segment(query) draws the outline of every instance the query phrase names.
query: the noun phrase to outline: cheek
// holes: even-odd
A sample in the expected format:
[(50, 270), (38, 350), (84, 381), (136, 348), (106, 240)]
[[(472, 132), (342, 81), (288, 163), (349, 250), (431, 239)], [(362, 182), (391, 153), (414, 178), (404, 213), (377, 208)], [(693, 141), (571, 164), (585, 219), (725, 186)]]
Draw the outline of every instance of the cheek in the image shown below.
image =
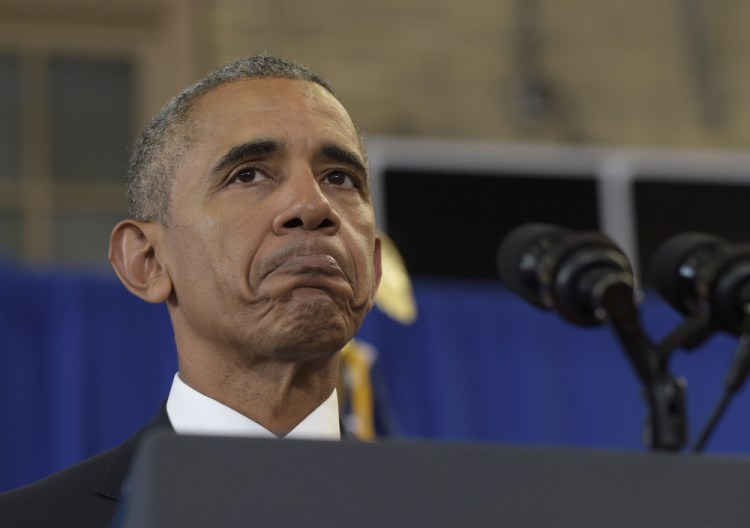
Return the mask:
[(183, 302), (192, 297), (201, 297), (205, 303), (205, 295), (201, 291), (201, 286), (209, 275), (211, 264), (208, 259), (210, 255), (202, 246), (201, 238), (184, 230), (180, 230), (179, 236), (172, 237), (169, 247), (170, 260), (168, 270), (173, 282), (176, 296), (179, 301)]
[(374, 233), (369, 233), (365, 234), (359, 234), (355, 239), (355, 263), (357, 275), (358, 287), (363, 295), (369, 295), (373, 293), (377, 282), (378, 275), (375, 262), (375, 237)]
[(231, 252), (235, 245), (230, 242), (220, 228), (213, 222), (202, 222), (197, 226), (185, 227), (175, 226), (175, 235), (171, 240), (169, 249), (172, 267), (179, 276), (175, 279), (183, 283), (183, 287), (195, 288), (204, 282), (211, 282), (224, 272), (223, 268), (231, 269), (234, 258)]

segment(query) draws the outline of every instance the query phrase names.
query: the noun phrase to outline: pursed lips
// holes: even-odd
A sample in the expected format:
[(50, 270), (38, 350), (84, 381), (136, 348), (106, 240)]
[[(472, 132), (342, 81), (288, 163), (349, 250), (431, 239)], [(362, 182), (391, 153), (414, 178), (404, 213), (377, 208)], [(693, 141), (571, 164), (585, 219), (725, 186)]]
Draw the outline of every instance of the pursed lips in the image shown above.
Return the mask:
[(309, 236), (291, 238), (265, 254), (255, 268), (260, 272), (254, 282), (259, 287), (270, 279), (270, 287), (281, 287), (282, 289), (311, 288), (335, 291), (341, 295), (350, 296), (355, 289), (356, 275), (342, 242), (328, 237)]
[(346, 278), (344, 273), (335, 258), (327, 254), (314, 254), (310, 255), (293, 255), (284, 260), (271, 273), (313, 274), (317, 275), (338, 276)]
[(350, 284), (351, 280), (341, 264), (343, 257), (335, 247), (311, 244), (313, 245), (300, 245), (288, 247), (269, 258), (264, 265), (266, 271), (262, 274), (261, 281), (272, 275), (288, 275), (315, 281), (316, 278), (329, 282), (333, 279), (340, 280)]

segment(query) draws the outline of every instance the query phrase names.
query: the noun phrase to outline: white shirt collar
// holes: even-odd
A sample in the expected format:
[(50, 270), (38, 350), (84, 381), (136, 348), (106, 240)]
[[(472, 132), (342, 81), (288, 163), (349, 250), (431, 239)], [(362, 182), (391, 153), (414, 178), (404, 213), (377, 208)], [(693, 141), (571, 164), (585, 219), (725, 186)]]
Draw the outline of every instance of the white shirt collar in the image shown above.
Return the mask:
[[(166, 409), (171, 423), (177, 433), (225, 436), (242, 436), (276, 438), (274, 434), (259, 424), (219, 402), (197, 391), (183, 382), (177, 373), (174, 377), (173, 383), (167, 400)], [(335, 389), (330, 397), (311, 413), (283, 438), (302, 439), (340, 439), (340, 428), (337, 393)]]

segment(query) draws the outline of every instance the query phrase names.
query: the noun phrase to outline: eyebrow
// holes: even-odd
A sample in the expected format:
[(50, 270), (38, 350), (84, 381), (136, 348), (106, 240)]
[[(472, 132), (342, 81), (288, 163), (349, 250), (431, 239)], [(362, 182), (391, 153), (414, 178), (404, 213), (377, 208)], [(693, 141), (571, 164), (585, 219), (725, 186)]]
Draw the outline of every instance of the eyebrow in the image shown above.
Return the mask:
[(219, 160), (210, 171), (215, 174), (221, 172), (228, 167), (252, 157), (269, 154), (281, 150), (281, 145), (279, 141), (272, 139), (256, 139), (233, 147), (223, 156)]
[(348, 165), (361, 172), (364, 176), (368, 176), (368, 172), (365, 165), (358, 155), (351, 151), (335, 145), (324, 145), (321, 149), (321, 153), (326, 157), (336, 162)]
[[(222, 156), (210, 171), (214, 174), (222, 172), (229, 167), (250, 158), (277, 152), (283, 149), (283, 145), (280, 141), (273, 139), (262, 138), (249, 141), (233, 147), (223, 156)], [(357, 154), (352, 151), (333, 144), (325, 144), (320, 149), (320, 153), (325, 157), (333, 161), (347, 165), (361, 172), (364, 176), (368, 177), (368, 172), (364, 163)]]

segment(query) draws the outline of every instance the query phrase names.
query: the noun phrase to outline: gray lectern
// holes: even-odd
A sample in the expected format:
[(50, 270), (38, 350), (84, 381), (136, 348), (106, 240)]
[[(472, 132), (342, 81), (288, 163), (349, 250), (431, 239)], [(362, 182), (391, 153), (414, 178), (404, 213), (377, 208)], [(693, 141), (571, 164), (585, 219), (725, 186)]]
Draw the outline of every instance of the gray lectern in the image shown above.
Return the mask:
[(184, 436), (159, 432), (143, 442), (129, 485), (131, 490), (118, 519), (126, 528), (177, 527), (286, 527), (305, 528), (372, 527), (651, 528), (745, 528), (750, 526), (750, 459), (505, 447), (501, 446), (387, 442), (373, 444), (350, 442), (311, 442)]

